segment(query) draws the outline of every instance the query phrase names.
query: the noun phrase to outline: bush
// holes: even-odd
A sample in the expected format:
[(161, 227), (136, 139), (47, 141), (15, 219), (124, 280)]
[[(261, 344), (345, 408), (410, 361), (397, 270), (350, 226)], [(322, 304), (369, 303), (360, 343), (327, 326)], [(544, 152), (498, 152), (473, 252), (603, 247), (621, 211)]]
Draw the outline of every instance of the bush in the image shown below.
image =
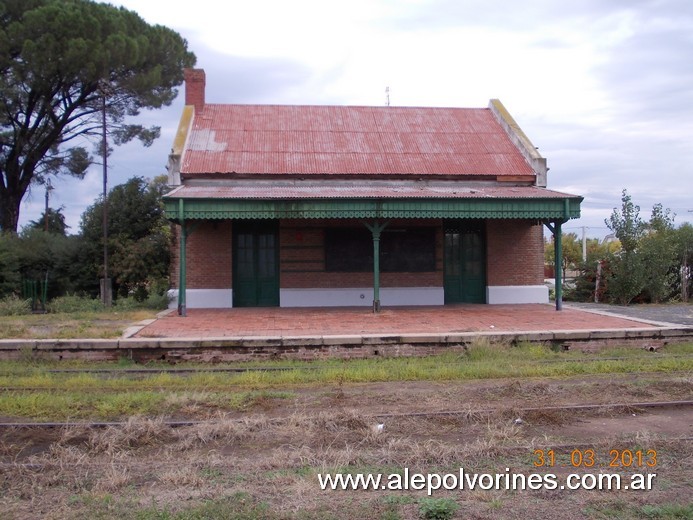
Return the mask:
[(18, 298), (17, 296), (12, 295), (0, 299), (0, 316), (11, 316), (27, 314), (31, 313), (31, 300)]
[(66, 313), (89, 312), (98, 312), (104, 309), (103, 305), (100, 300), (76, 295), (68, 295), (55, 298), (47, 304), (47, 311), (51, 313)]
[(160, 310), (164, 310), (168, 308), (171, 299), (167, 291), (162, 294), (158, 294), (154, 293), (150, 294), (144, 302), (144, 304), (147, 309)]
[(446, 520), (451, 519), (459, 508), (459, 506), (453, 499), (433, 498), (424, 498), (419, 501), (419, 517), (429, 520)]
[(642, 292), (646, 282), (646, 268), (642, 256), (635, 252), (622, 251), (620, 254), (614, 256), (611, 262), (611, 277), (607, 280), (609, 297), (617, 303), (627, 305)]
[(119, 298), (114, 302), (117, 309), (122, 311), (140, 309), (163, 310), (167, 309), (169, 304), (170, 299), (167, 293), (161, 294), (151, 293), (144, 300), (140, 300), (135, 297)]
[[(578, 274), (575, 278), (573, 287), (567, 288), (564, 292), (564, 300), (568, 301), (589, 302), (595, 301), (595, 291), (597, 291), (597, 302), (604, 302), (609, 300), (610, 296), (607, 291), (607, 281), (611, 276), (611, 270), (612, 256), (608, 255), (599, 261), (589, 261), (581, 263)], [(601, 264), (601, 275), (598, 274), (599, 269), (598, 264)], [(596, 286), (598, 276), (600, 281), (598, 289)]]

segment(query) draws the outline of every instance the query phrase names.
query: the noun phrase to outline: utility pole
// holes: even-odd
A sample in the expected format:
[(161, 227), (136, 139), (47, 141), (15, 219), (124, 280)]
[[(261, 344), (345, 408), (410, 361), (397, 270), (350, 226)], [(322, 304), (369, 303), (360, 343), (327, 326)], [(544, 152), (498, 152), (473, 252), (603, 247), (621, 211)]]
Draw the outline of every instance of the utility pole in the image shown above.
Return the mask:
[(108, 210), (107, 187), (107, 163), (108, 147), (107, 136), (106, 113), (106, 95), (105, 90), (102, 90), (102, 150), (103, 158), (102, 162), (103, 168), (103, 254), (104, 274), (100, 284), (101, 294), (101, 299), (104, 306), (109, 307), (112, 305), (112, 286), (108, 271)]
[(582, 258), (583, 262), (586, 262), (587, 258), (586, 233), (586, 229), (588, 229), (584, 226), (582, 226)]
[(49, 229), (49, 218), (48, 214), (49, 210), (49, 199), (50, 193), (53, 189), (49, 178), (46, 185), (45, 200), (44, 223), (44, 229), (47, 233)]

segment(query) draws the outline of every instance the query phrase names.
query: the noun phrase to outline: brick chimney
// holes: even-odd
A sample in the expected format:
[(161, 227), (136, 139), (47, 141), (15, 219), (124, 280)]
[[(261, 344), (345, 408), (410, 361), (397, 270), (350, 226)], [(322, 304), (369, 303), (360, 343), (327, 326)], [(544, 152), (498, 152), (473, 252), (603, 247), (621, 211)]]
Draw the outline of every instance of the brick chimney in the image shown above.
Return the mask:
[(205, 105), (205, 93), (206, 77), (204, 69), (184, 69), (185, 89), (185, 105), (194, 105), (196, 113), (203, 110)]

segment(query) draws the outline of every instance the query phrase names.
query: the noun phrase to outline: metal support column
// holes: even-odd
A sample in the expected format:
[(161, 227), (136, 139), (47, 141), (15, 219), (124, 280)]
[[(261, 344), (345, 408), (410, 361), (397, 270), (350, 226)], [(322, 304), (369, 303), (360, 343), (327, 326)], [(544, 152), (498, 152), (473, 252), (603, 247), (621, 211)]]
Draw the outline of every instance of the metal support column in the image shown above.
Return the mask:
[(562, 222), (558, 220), (555, 224), (554, 239), (555, 267), (555, 300), (556, 310), (558, 311), (562, 310)]
[(555, 285), (555, 303), (557, 312), (562, 310), (562, 225), (563, 221), (556, 221), (552, 224), (548, 222), (544, 222), (544, 225), (550, 230), (553, 235), (554, 239)]
[(376, 220), (372, 225), (367, 223), (363, 224), (372, 232), (373, 246), (373, 263), (374, 285), (373, 308), (373, 312), (375, 313), (379, 312), (381, 307), (380, 300), (380, 249), (380, 239), (381, 233), (387, 226), (389, 222), (380, 223)]
[(179, 273), (178, 296), (178, 314), (183, 317), (187, 316), (186, 301), (186, 256), (187, 228), (184, 216), (184, 203), (183, 199), (179, 199), (179, 219), (181, 228), (180, 231), (179, 243), (180, 247), (179, 254)]

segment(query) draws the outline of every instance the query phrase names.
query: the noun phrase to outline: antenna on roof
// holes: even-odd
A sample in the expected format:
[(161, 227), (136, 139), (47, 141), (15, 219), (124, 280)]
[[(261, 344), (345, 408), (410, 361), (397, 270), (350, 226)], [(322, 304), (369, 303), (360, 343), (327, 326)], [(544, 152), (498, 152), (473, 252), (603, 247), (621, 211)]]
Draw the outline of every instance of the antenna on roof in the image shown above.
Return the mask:
[(385, 90), (386, 96), (386, 106), (390, 107), (390, 87), (388, 86), (387, 85)]

